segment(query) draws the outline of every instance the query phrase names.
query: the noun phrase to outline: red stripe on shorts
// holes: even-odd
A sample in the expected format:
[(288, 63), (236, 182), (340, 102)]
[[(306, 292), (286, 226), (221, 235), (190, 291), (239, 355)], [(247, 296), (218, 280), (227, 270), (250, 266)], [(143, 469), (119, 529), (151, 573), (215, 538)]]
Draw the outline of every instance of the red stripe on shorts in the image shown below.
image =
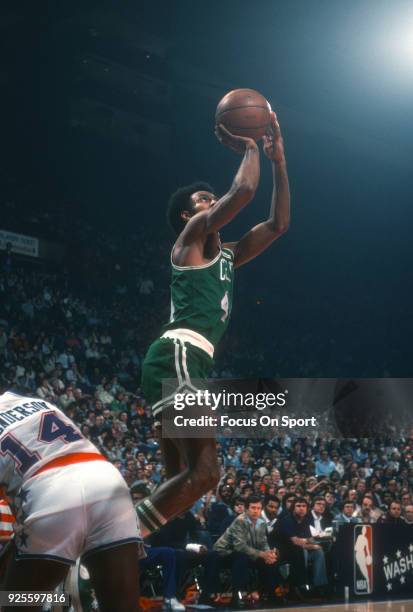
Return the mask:
[(72, 464), (83, 462), (100, 460), (107, 461), (105, 457), (99, 453), (71, 453), (54, 459), (49, 462), (43, 466), (31, 476), (37, 475), (47, 470)]

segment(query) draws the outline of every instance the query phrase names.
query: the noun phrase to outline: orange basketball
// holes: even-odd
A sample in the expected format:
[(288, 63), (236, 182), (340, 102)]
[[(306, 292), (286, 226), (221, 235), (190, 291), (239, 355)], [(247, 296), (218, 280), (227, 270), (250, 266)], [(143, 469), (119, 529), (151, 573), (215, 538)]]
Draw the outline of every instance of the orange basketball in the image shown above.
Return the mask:
[(252, 89), (238, 89), (228, 92), (220, 101), (216, 109), (215, 120), (216, 124), (222, 124), (233, 134), (252, 138), (257, 141), (262, 137), (267, 129), (271, 124), (271, 106), (264, 96), (258, 92)]

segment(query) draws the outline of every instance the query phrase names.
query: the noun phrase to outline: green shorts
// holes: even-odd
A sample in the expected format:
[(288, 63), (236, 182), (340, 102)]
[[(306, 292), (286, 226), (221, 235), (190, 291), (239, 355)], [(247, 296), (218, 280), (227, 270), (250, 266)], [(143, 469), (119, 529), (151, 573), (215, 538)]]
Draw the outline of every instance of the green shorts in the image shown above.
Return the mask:
[(175, 339), (165, 338), (159, 338), (152, 343), (147, 353), (142, 366), (142, 376), (141, 387), (146, 400), (152, 407), (153, 416), (159, 416), (162, 411), (169, 406), (173, 405), (173, 393), (179, 390), (200, 388), (198, 383), (192, 381), (206, 380), (211, 372), (214, 363), (212, 358), (203, 350), (187, 342)]

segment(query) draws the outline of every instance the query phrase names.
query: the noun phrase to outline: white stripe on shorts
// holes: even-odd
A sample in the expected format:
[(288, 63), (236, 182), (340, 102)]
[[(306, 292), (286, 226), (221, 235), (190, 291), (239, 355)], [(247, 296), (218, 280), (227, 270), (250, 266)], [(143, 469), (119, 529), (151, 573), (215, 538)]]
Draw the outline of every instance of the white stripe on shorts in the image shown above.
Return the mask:
[(179, 341), (175, 340), (174, 339), (175, 349), (175, 367), (177, 375), (178, 382), (178, 386), (181, 386), (183, 381), (182, 378), (182, 374), (180, 369), (179, 356), (179, 352), (180, 346)]

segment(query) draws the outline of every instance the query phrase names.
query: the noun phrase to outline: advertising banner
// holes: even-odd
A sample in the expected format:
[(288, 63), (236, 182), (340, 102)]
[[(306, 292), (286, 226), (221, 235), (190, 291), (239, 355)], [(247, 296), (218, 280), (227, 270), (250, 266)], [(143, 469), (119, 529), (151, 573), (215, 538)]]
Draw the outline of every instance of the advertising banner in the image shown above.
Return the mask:
[(39, 257), (39, 241), (37, 238), (0, 229), (0, 249), (5, 250), (8, 243), (12, 244), (12, 252), (18, 254), (35, 257)]

